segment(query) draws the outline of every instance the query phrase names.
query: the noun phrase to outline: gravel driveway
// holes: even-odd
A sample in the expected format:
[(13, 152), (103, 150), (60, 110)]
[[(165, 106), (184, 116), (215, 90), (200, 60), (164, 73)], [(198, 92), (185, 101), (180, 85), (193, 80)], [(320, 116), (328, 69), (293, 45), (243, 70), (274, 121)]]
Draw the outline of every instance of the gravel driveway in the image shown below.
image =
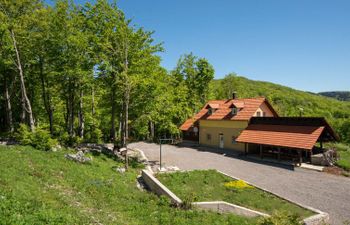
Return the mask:
[[(176, 166), (183, 170), (200, 169), (217, 169), (231, 175), (245, 180), (287, 198), (326, 212), (330, 214), (331, 224), (344, 224), (345, 221), (350, 221), (350, 178), (343, 177), (299, 168), (295, 168), (273, 164), (268, 165), (261, 162), (247, 159), (243, 156), (239, 157), (231, 153), (214, 149), (210, 149), (202, 147), (198, 148), (184, 147), (180, 147), (169, 145), (162, 145), (162, 164), (168, 166)], [(129, 147), (137, 148), (143, 151), (149, 160), (159, 164), (159, 145), (142, 142), (129, 144)]]

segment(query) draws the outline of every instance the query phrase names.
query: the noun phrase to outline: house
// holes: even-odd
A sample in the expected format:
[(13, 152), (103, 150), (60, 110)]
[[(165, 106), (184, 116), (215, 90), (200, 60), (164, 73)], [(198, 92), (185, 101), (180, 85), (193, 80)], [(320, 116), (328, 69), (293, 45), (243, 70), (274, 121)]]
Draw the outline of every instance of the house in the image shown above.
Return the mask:
[(211, 100), (192, 118), (188, 119), (180, 128), (183, 134), (183, 139), (188, 140), (198, 141), (199, 144), (216, 147), (232, 149), (244, 151), (244, 144), (238, 143), (237, 144), (236, 139), (243, 130), (248, 126), (249, 122), (252, 117), (278, 117), (277, 113), (266, 99), (262, 97), (256, 98), (236, 99), (234, 94), (232, 99), (222, 100)]
[[(337, 136), (333, 130), (324, 118), (294, 117), (279, 117), (277, 113), (265, 97), (237, 99), (234, 94), (232, 99), (220, 100), (211, 100), (193, 117), (188, 119), (180, 128), (182, 132), (184, 140), (189, 140), (196, 141), (201, 145), (235, 150), (243, 152), (246, 154), (257, 154), (261, 156), (269, 155), (278, 159), (285, 158), (296, 158), (301, 161), (303, 157), (309, 157), (323, 149), (323, 142), (339, 140)], [(314, 147), (318, 141), (320, 148)]]

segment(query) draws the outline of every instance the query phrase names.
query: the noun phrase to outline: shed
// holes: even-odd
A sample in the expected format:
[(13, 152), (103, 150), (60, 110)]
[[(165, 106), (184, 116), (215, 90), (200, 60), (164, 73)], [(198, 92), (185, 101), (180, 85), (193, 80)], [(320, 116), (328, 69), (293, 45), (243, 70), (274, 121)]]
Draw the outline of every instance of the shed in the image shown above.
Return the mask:
[(248, 127), (237, 137), (236, 141), (242, 143), (246, 144), (245, 153), (247, 154), (249, 150), (247, 145), (252, 144), (259, 147), (261, 158), (263, 155), (263, 147), (273, 147), (277, 149), (278, 159), (280, 159), (280, 154), (287, 150), (290, 152), (291, 149), (296, 151), (298, 154), (300, 162), (302, 161), (302, 155), (303, 151), (307, 155), (312, 156), (316, 143), (320, 142), (320, 149), (323, 150), (323, 143), (326, 142), (339, 140), (339, 138), (324, 118), (318, 117), (253, 117), (250, 121)]

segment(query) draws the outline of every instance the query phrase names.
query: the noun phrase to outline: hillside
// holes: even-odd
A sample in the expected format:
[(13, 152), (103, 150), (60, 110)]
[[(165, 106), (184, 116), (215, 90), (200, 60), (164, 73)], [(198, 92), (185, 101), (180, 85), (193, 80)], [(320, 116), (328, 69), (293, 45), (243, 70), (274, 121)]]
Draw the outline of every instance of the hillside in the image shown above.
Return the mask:
[(350, 101), (350, 91), (334, 91), (330, 92), (323, 92), (317, 93), (320, 95), (333, 98), (343, 101)]
[(333, 126), (343, 139), (343, 141), (350, 141), (349, 137), (350, 135), (350, 102), (345, 102), (311, 93), (297, 90), (284, 86), (268, 82), (250, 80), (244, 77), (238, 76), (231, 74), (220, 80), (214, 80), (211, 84), (211, 92), (210, 99), (223, 99), (231, 97), (232, 90), (233, 91), (237, 92), (237, 97), (242, 98), (264, 96), (268, 99), (277, 111), (280, 116), (300, 116), (300, 108), (302, 108), (302, 116), (321, 116), (326, 118)]
[(69, 150), (63, 150), (56, 152), (50, 152), (40, 151), (30, 147), (16, 146), (0, 146), (0, 224), (117, 224), (121, 225), (154, 224), (179, 224), (183, 225), (208, 224), (253, 224), (253, 220), (233, 215), (220, 215), (216, 213), (183, 210), (172, 207), (168, 201), (148, 192), (139, 190), (136, 185), (136, 179), (140, 171), (139, 167), (130, 168), (128, 172), (122, 174), (115, 171), (115, 166), (122, 166), (122, 162), (117, 162), (104, 155), (92, 155), (93, 159), (90, 164), (79, 164), (65, 159), (64, 155)]

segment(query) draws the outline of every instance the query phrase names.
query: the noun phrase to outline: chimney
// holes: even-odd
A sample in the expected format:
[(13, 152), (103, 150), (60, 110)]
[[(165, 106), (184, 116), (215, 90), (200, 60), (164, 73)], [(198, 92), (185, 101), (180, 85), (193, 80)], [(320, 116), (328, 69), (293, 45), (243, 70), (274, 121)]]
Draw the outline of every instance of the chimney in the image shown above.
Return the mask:
[(233, 92), (232, 95), (232, 99), (236, 99), (237, 95), (236, 97), (237, 93), (235, 92)]

